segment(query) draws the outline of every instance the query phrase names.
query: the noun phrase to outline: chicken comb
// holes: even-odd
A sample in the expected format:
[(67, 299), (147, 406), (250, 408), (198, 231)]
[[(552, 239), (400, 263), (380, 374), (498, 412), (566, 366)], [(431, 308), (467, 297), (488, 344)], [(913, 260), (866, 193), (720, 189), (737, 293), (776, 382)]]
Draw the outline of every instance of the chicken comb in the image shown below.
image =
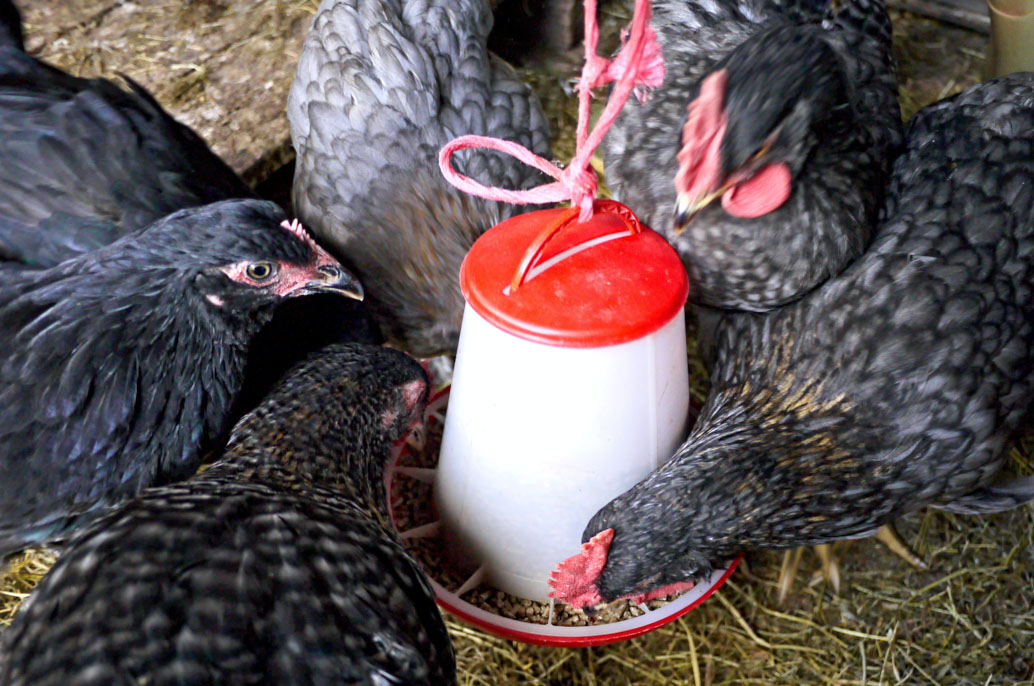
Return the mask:
[(292, 220), (285, 220), (281, 223), (281, 227), (287, 230), (301, 240), (315, 249), (319, 249), (318, 245), (309, 233), (305, 229), (300, 221), (296, 217)]
[[(551, 574), (548, 584), (554, 589), (548, 596), (564, 602), (575, 608), (580, 608), (597, 605), (604, 602), (596, 584), (605, 565), (614, 536), (613, 528), (601, 531), (586, 543), (583, 543), (579, 553), (561, 562)], [(638, 604), (692, 589), (695, 584), (688, 581), (672, 583), (643, 593), (631, 593), (620, 597)]]
[(677, 156), (679, 168), (675, 180), (676, 191), (680, 194), (688, 194), (693, 200), (717, 189), (721, 168), (719, 152), (727, 125), (727, 118), (723, 106), (728, 76), (726, 70), (722, 69), (709, 75), (702, 81), (699, 95), (688, 105), (689, 115), (682, 131), (682, 146)]
[(602, 598), (597, 587), (596, 583), (605, 566), (615, 531), (611, 528), (600, 532), (587, 542), (582, 544), (580, 552), (560, 563), (550, 576), (549, 584), (554, 590), (550, 592), (549, 597), (560, 600), (576, 608), (596, 605), (602, 602)]

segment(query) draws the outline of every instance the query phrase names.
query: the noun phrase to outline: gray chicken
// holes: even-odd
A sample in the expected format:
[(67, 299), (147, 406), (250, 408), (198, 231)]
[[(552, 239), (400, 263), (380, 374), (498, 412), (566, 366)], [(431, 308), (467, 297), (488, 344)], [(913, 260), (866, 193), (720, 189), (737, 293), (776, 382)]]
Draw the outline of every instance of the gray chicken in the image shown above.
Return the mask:
[(582, 537), (595, 542), (584, 555), (602, 562), (583, 574), (566, 562), (554, 581), (561, 596), (580, 598), (583, 603), (640, 593), (703, 576), (741, 550), (784, 548), (866, 536), (901, 514), (927, 505), (961, 513), (995, 512), (1034, 500), (1034, 478), (999, 482), (1007, 444), (1030, 407), (1034, 375), (1034, 74), (1018, 74), (979, 85), (919, 112), (906, 129), (906, 151), (896, 160), (887, 194), (886, 216), (869, 250), (840, 275), (798, 301), (767, 314), (727, 313), (719, 324), (710, 394), (691, 436), (668, 463), (594, 515)]
[[(513, 140), (549, 158), (549, 129), (536, 99), (510, 67), (487, 52), (486, 42), (493, 18), (485, 0), (323, 0), (304, 47), (287, 104), (297, 158), (292, 200), (299, 216), (360, 277), (388, 335), (402, 341), (414, 355), (426, 356), (455, 351), (464, 302), (457, 281), (460, 263), (475, 239), (491, 226), (525, 209), (488, 201), (462, 193), (446, 182), (438, 169), (437, 154), (442, 145), (459, 135), (478, 134)], [(455, 169), (483, 183), (518, 189), (534, 185), (543, 176), (509, 157), (486, 151), (463, 151), (454, 158)]]
[(656, 0), (653, 21), (666, 64), (665, 82), (644, 104), (628, 103), (603, 145), (607, 179), (615, 198), (630, 206), (647, 224), (665, 236), (679, 252), (691, 278), (690, 298), (701, 305), (761, 311), (789, 302), (835, 275), (861, 253), (871, 238), (892, 158), (900, 143), (901, 121), (891, 54), (891, 24), (882, 0), (848, 0), (837, 10), (823, 11), (824, 2), (760, 0)]
[(224, 456), (209, 469), (181, 484), (146, 491), (76, 536), (1, 638), (0, 682), (6, 686), (64, 686), (68, 684), (233, 685), (444, 684), (456, 681), (451, 643), (426, 578), (398, 540), (388, 519), (383, 471), (393, 445), (420, 420), (429, 384), (418, 363), (399, 351), (355, 344), (332, 346), (290, 372), (272, 394), (238, 424)]

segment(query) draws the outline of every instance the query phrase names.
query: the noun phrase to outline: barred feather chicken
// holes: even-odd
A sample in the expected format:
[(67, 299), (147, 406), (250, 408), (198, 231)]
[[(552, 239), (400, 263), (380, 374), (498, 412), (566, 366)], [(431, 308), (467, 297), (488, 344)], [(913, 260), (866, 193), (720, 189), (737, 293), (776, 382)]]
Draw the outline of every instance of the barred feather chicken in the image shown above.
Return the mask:
[(429, 382), (420, 366), (401, 352), (371, 346), (337, 345), (291, 371), (272, 394), (237, 426), (224, 456), (208, 470), (179, 485), (149, 489), (76, 536), (1, 638), (0, 682), (11, 686), (83, 684), (220, 685), (249, 684), (444, 684), (455, 682), (455, 663), (449, 638), (425, 576), (398, 540), (387, 516), (383, 471), (393, 444), (421, 418)]
[(862, 253), (871, 238), (892, 158), (900, 144), (901, 124), (891, 52), (891, 24), (882, 0), (848, 0), (837, 10), (822, 11), (824, 3), (765, 0), (656, 0), (652, 22), (664, 53), (666, 81), (644, 104), (628, 103), (603, 145), (607, 179), (615, 198), (630, 206), (646, 223), (665, 236), (678, 251), (691, 277), (691, 300), (707, 306), (762, 311), (790, 302), (835, 275)]
[[(549, 158), (549, 130), (536, 98), (510, 67), (487, 52), (486, 43), (493, 19), (487, 2), (479, 0), (323, 0), (304, 46), (288, 101), (288, 113), (297, 160), (292, 202), (301, 219), (360, 277), (387, 333), (420, 357), (455, 352), (464, 302), (457, 281), (460, 263), (475, 239), (491, 226), (525, 209), (463, 194), (445, 181), (436, 163), (439, 149), (452, 138), (471, 133), (517, 141), (540, 155)], [(454, 158), (456, 170), (485, 184), (524, 189), (540, 181), (540, 173), (507, 156), (488, 151), (462, 151)]]
[(920, 111), (906, 128), (906, 151), (896, 160), (887, 194), (886, 216), (869, 250), (841, 274), (798, 301), (766, 314), (725, 313), (718, 326), (710, 395), (688, 440), (668, 463), (599, 511), (584, 530), (589, 555), (600, 562), (585, 575), (565, 562), (556, 582), (560, 597), (578, 597), (584, 605), (701, 578), (741, 550), (785, 548), (867, 536), (901, 514), (929, 505), (960, 513), (995, 512), (1034, 500), (1034, 477), (1004, 482), (999, 478), (1009, 440), (1030, 408), (1034, 374), (1034, 73), (992, 80)]

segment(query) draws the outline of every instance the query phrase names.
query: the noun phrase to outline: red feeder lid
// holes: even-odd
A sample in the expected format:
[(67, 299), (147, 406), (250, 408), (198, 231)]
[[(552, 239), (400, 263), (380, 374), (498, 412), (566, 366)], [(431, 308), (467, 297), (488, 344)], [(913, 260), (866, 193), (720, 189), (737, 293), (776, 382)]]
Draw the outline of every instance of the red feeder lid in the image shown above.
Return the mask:
[(653, 333), (669, 322), (685, 304), (688, 296), (688, 276), (678, 256), (662, 236), (641, 225), (628, 207), (614, 201), (596, 200), (593, 219), (586, 223), (577, 222), (577, 208), (542, 210), (515, 216), (491, 228), (473, 244), (460, 269), (460, 283), (465, 299), (474, 310), (493, 325), (520, 338), (562, 347), (598, 347), (631, 341)]

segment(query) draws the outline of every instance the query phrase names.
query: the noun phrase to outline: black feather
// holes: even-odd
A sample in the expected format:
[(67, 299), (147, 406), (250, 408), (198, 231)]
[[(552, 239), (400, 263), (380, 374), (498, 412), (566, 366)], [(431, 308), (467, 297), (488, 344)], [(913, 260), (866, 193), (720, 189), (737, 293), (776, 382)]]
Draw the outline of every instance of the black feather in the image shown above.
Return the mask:
[(55, 537), (70, 525), (151, 485), (184, 478), (196, 471), (202, 454), (218, 444), (231, 423), (231, 406), (241, 386), (249, 343), (283, 298), (269, 291), (232, 282), (218, 267), (246, 261), (270, 261), (308, 266), (317, 256), (310, 245), (279, 226), (285, 217), (278, 207), (262, 200), (227, 201), (181, 211), (109, 245), (46, 269), (5, 270), (0, 286), (0, 348), (6, 352), (0, 363), (0, 553)]
[(76, 78), (47, 65), (13, 47), (0, 47), (0, 157), (5, 161), (0, 167), (0, 258), (46, 268), (70, 257), (94, 250), (178, 210), (226, 199), (255, 197), (252, 191), (193, 131), (173, 120), (144, 89), (127, 78), (128, 92), (106, 80)]
[(21, 19), (20, 14), (15, 4), (10, 0), (0, 0), (0, 46), (10, 46), (20, 50), (24, 50), (24, 41), (22, 32)]

